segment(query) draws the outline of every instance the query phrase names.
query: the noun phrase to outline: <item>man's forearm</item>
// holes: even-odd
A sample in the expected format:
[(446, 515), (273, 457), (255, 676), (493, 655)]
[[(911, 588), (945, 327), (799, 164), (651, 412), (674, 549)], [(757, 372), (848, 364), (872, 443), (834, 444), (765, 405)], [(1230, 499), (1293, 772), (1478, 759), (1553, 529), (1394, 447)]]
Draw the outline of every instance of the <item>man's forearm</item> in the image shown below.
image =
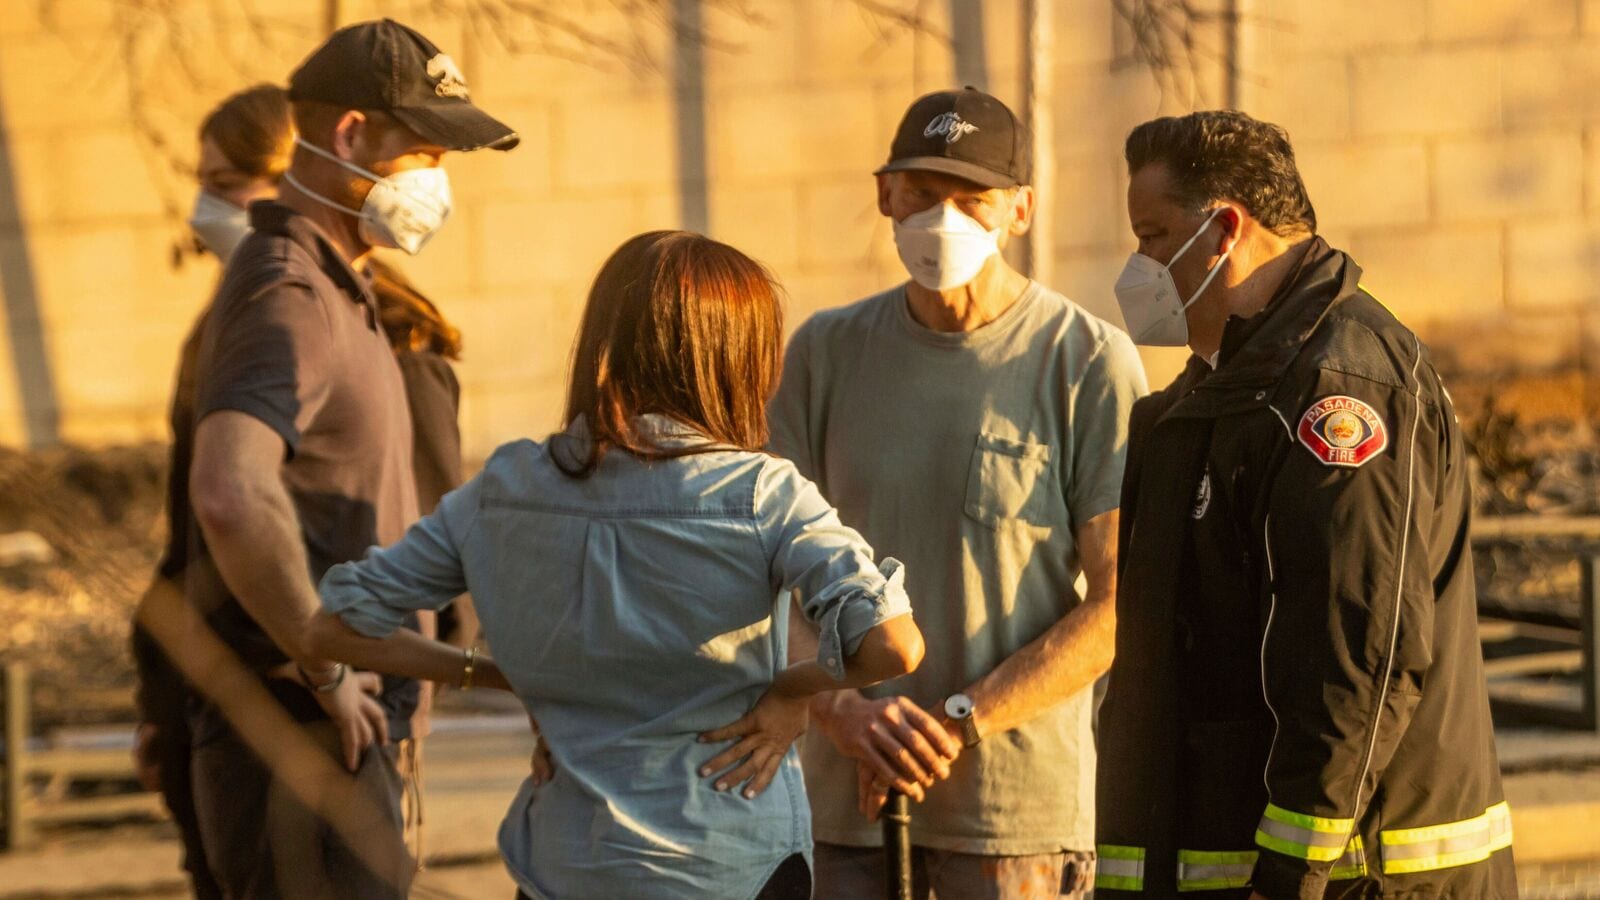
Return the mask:
[(1085, 521), (1075, 533), (1088, 585), (1085, 601), (966, 690), (975, 707), (975, 722), (982, 737), (1016, 728), (1090, 686), (1109, 669), (1115, 650), (1116, 556), (1119, 513), (1114, 510)]
[(1034, 640), (965, 690), (973, 701), (980, 733), (985, 736), (1007, 731), (1028, 722), (1046, 710), (1091, 686), (1110, 666), (1115, 635), (1115, 601), (1113, 596), (1092, 596)]

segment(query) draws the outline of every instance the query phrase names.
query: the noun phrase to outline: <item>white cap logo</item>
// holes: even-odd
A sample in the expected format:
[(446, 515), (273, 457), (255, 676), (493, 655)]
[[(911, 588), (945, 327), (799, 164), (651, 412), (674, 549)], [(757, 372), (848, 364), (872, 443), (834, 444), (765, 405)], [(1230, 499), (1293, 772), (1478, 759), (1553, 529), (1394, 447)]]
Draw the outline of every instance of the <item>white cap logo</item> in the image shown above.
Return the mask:
[(429, 78), (436, 79), (435, 92), (439, 97), (457, 97), (468, 100), (468, 90), (463, 76), (451, 57), (443, 53), (438, 53), (427, 62), (426, 71)]
[(941, 114), (930, 121), (924, 130), (924, 137), (932, 137), (938, 135), (944, 135), (947, 144), (952, 144), (958, 141), (963, 135), (979, 130), (977, 126), (962, 119), (956, 111), (949, 111)]

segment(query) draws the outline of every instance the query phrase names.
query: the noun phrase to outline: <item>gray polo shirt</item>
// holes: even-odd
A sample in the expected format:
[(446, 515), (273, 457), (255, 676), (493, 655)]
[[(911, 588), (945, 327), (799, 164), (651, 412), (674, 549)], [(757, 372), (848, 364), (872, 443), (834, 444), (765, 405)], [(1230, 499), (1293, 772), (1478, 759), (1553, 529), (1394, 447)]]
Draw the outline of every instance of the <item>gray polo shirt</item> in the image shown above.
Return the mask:
[[(412, 426), (400, 372), (378, 319), (377, 305), (366, 279), (353, 271), (313, 221), (280, 204), (261, 200), (250, 207), (253, 231), (230, 260), (202, 328), (196, 370), (194, 422), (222, 409), (242, 412), (266, 424), (282, 437), (286, 453), (282, 473), (301, 524), (313, 585), (332, 565), (360, 558), (370, 546), (394, 543), (418, 514), (412, 467)], [(223, 583), (198, 527), (191, 527), (192, 560), (185, 574), (185, 594), (247, 665), (264, 672), (287, 659)], [(418, 688), (411, 680), (386, 677), (382, 702), (390, 714), (390, 737), (406, 738)], [(308, 690), (273, 679), (267, 685), (300, 721), (324, 717)]]
[[(913, 674), (865, 691), (869, 696), (904, 695), (927, 707), (966, 687), (1048, 629), (1082, 601), (1073, 587), (1080, 570), (1072, 528), (1118, 507), (1129, 409), (1147, 391), (1141, 361), (1126, 334), (1035, 283), (996, 321), (966, 334), (933, 332), (912, 319), (903, 287), (813, 317), (798, 330), (788, 347), (782, 384), (771, 408), (772, 449), (791, 459), (876, 551), (905, 561), (908, 593), (928, 650)], [(913, 840), (920, 845), (984, 855), (1027, 855), (1094, 848), (1094, 755), (1090, 724), (1092, 692), (1087, 689), (1012, 731), (991, 735), (961, 755), (949, 779), (935, 786), (913, 814)], [(805, 737), (802, 755), (817, 841), (860, 846), (877, 845), (881, 833), (857, 812), (855, 765), (814, 730)]]

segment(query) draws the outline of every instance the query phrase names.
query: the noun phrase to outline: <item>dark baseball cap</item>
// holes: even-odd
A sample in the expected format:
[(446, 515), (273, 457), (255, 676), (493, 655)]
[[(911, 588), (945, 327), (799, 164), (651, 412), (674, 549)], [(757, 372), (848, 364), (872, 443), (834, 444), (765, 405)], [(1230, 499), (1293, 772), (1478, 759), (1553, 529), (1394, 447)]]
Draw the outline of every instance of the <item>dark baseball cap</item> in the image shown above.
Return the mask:
[(488, 148), (510, 150), (520, 141), (514, 130), (471, 103), (465, 81), (454, 61), (420, 33), (389, 18), (350, 25), (335, 32), (294, 71), (289, 80), (289, 100), (329, 103), (355, 109), (384, 111), (430, 142), (457, 152)]
[(1008, 188), (1031, 183), (1032, 146), (1028, 130), (1002, 101), (971, 86), (962, 89), (930, 93), (912, 103), (902, 120), (892, 144), (889, 161), (874, 174), (912, 170), (932, 171), (957, 176), (990, 188)]

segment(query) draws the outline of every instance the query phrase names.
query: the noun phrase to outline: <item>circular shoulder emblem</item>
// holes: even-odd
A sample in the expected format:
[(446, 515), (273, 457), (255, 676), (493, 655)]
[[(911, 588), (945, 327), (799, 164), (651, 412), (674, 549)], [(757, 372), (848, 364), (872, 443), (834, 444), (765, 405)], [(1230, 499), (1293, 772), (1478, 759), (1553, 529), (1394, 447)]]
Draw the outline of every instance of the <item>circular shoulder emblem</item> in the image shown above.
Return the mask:
[(1341, 394), (1320, 399), (1311, 405), (1300, 418), (1297, 434), (1300, 443), (1326, 465), (1354, 468), (1360, 466), (1386, 449), (1389, 440), (1383, 420), (1371, 406), (1361, 400)]

